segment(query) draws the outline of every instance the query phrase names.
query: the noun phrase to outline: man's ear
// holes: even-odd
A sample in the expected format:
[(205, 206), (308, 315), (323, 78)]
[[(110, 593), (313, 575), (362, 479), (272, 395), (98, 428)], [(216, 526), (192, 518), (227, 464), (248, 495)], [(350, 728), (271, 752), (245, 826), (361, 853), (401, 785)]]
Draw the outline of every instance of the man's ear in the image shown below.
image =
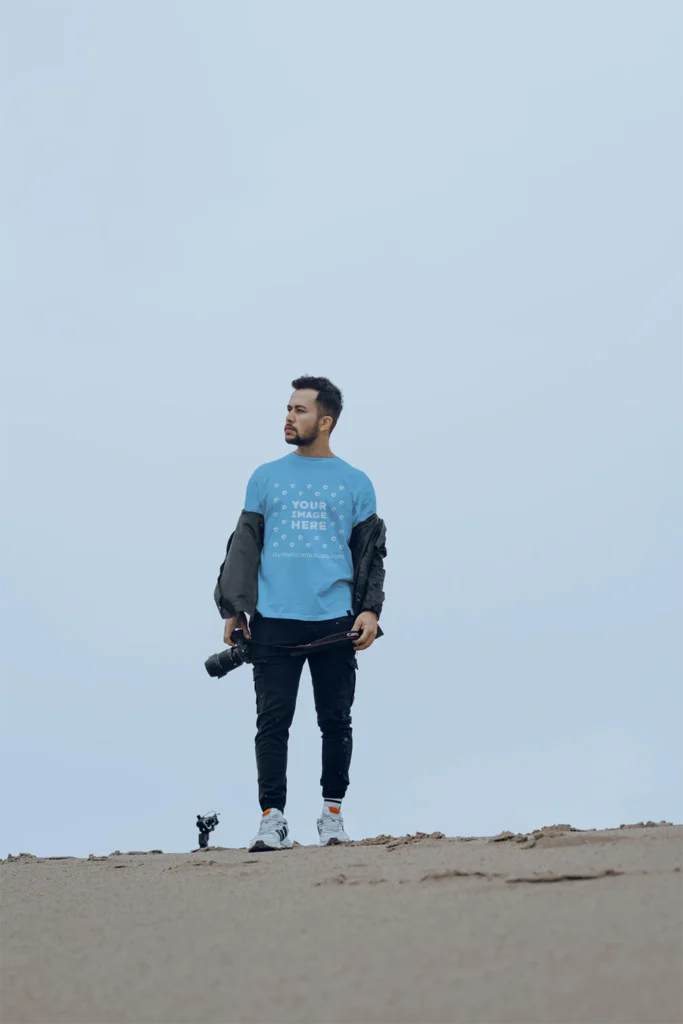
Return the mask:
[(320, 421), (320, 428), (329, 434), (332, 430), (334, 425), (332, 416), (323, 416)]

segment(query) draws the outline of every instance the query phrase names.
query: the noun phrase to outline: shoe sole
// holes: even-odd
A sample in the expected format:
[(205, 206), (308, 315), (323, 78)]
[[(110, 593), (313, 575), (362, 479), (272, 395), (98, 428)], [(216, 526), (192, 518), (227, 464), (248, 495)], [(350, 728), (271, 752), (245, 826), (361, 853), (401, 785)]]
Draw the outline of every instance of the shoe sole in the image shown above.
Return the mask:
[(270, 846), (262, 841), (258, 841), (249, 848), (248, 852), (278, 852), (284, 850), (290, 849), (293, 847), (284, 845), (275, 847), (274, 846)]
[(321, 842), (320, 845), (322, 847), (330, 846), (345, 845), (345, 843), (350, 842), (350, 840), (340, 840), (337, 838), (332, 838), (324, 843)]

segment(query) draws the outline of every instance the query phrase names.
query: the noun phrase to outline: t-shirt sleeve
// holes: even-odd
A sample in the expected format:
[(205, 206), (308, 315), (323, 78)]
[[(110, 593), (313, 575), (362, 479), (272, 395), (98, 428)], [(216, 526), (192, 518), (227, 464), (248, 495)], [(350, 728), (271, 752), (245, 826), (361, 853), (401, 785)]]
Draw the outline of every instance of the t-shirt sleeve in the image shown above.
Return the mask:
[(250, 512), (254, 512), (264, 514), (263, 509), (261, 475), (257, 469), (252, 475), (247, 485), (244, 510)]
[(354, 504), (354, 512), (353, 523), (354, 527), (376, 513), (376, 497), (373, 485), (369, 478), (363, 474), (360, 479), (359, 486)]

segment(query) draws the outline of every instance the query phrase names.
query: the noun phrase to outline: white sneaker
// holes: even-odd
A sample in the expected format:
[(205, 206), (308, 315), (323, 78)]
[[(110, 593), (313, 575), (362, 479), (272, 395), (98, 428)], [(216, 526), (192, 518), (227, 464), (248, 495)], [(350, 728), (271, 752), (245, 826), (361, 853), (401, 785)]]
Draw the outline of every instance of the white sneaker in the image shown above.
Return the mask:
[(249, 852), (258, 852), (293, 848), (293, 843), (289, 836), (289, 826), (282, 812), (276, 809), (270, 809), (263, 812), (258, 833), (249, 846)]
[(322, 816), (317, 820), (317, 825), (321, 846), (337, 845), (342, 843), (349, 842), (350, 838), (344, 830), (344, 825), (342, 816), (340, 811), (332, 811), (326, 807), (323, 809)]

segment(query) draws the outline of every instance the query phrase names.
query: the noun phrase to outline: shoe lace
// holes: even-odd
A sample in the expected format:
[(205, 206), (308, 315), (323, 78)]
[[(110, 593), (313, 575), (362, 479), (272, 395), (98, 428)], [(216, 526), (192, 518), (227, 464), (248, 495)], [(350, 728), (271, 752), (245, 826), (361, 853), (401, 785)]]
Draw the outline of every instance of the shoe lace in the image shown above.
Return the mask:
[(344, 830), (342, 814), (336, 815), (329, 814), (325, 816), (325, 830), (331, 832), (341, 832)]
[(259, 835), (273, 831), (276, 829), (279, 819), (277, 821), (268, 816), (262, 818), (259, 828)]

